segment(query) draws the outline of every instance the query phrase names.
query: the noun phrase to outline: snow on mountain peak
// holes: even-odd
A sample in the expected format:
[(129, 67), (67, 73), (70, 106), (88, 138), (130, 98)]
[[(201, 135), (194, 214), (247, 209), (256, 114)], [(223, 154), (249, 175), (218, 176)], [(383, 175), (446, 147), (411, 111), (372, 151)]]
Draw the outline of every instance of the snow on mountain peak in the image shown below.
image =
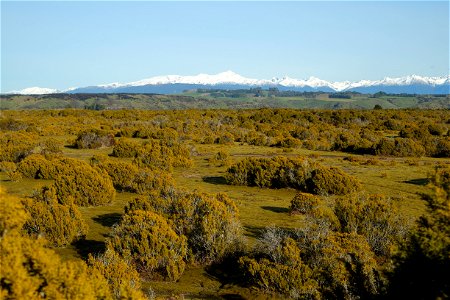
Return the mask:
[[(99, 88), (113, 92), (119, 88), (137, 87), (141, 86), (150, 85), (187, 84), (196, 85), (206, 85), (211, 86), (223, 84), (250, 86), (277, 86), (301, 88), (306, 87), (317, 89), (326, 88), (339, 92), (359, 88), (381, 86), (396, 86), (421, 85), (426, 85), (433, 86), (446, 84), (450, 84), (450, 75), (442, 77), (425, 77), (417, 75), (412, 75), (396, 78), (386, 77), (381, 80), (362, 80), (354, 82), (349, 81), (333, 82), (328, 81), (312, 76), (307, 79), (297, 79), (286, 76), (281, 78), (275, 77), (271, 79), (255, 79), (242, 76), (230, 70), (216, 74), (200, 74), (191, 76), (171, 75), (157, 76), (137, 81), (126, 83), (121, 83), (117, 82), (113, 83), (94, 86), (94, 88)], [(55, 89), (45, 88), (33, 87), (17, 91), (9, 92), (13, 94), (50, 94), (54, 93), (76, 91), (77, 87), (61, 91)]]
[(47, 88), (33, 87), (29, 87), (31, 88), (27, 88), (17, 91), (12, 91), (7, 94), (14, 94), (29, 95), (33, 95), (50, 94), (59, 93), (59, 90), (55, 89)]

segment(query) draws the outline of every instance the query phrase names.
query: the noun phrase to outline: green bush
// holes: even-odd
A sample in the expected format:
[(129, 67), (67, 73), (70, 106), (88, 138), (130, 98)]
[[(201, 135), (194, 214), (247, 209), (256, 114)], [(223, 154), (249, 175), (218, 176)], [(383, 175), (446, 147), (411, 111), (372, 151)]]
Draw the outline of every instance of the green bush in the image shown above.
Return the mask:
[(130, 202), (124, 210), (128, 213), (132, 211), (141, 209), (154, 211), (168, 219), (170, 224), (179, 235), (183, 235), (187, 237), (189, 249), (189, 254), (193, 260), (199, 263), (210, 263), (219, 259), (225, 254), (230, 251), (237, 245), (241, 238), (241, 228), (238, 217), (238, 211), (236, 206), (233, 201), (224, 194), (189, 193), (170, 189), (165, 191), (151, 193), (148, 198), (139, 198)]
[(271, 227), (267, 229), (258, 240), (254, 252), (248, 256), (241, 257), (239, 261), (242, 274), (242, 280), (266, 290), (275, 291), (292, 298), (333, 299), (371, 298), (380, 293), (378, 265), (374, 254), (363, 236), (356, 234), (338, 233), (317, 228), (303, 228), (299, 231), (287, 231)]
[(4, 161), (2, 162), (0, 162), (0, 170), (1, 172), (5, 172), (8, 178), (12, 181), (19, 181), (23, 177), (21, 173), (18, 171), (17, 170), (17, 166), (14, 162)]
[(135, 141), (122, 138), (113, 146), (112, 156), (116, 157), (125, 158), (131, 158), (136, 156), (139, 148), (141, 144)]
[(295, 196), (291, 201), (291, 203), (289, 209), (292, 213), (303, 213), (301, 214), (309, 213), (316, 207), (320, 204), (320, 198), (311, 194), (299, 192)]
[(150, 192), (154, 190), (158, 190), (162, 189), (165, 190), (169, 188), (174, 186), (174, 181), (170, 173), (164, 171), (145, 169), (140, 169), (135, 175), (131, 186), (134, 191), (139, 194), (144, 194)]
[(95, 256), (89, 254), (88, 261), (88, 265), (92, 268), (98, 270), (107, 280), (112, 294), (115, 299), (147, 299), (141, 291), (140, 276), (134, 267), (130, 262), (123, 259), (116, 253), (108, 248), (105, 253)]
[(324, 246), (320, 249), (316, 267), (317, 271), (321, 273), (323, 297), (329, 299), (337, 299), (370, 298), (379, 293), (379, 288), (380, 282), (378, 281), (379, 275), (376, 258), (365, 238), (359, 234), (335, 233), (327, 236), (324, 242)]
[(394, 156), (403, 157), (410, 156), (419, 157), (425, 155), (425, 148), (419, 143), (409, 138), (398, 138), (392, 139), (384, 138), (379, 141), (379, 143), (373, 146), (373, 153), (376, 155)]
[(80, 206), (103, 205), (111, 202), (115, 197), (115, 190), (111, 180), (107, 173), (97, 168), (93, 168), (86, 163), (81, 161), (77, 161), (72, 159), (65, 158), (61, 160), (64, 169), (54, 178), (55, 180), (53, 184), (57, 198), (64, 204), (66, 199), (72, 198), (75, 204)]
[(177, 235), (164, 218), (154, 212), (137, 210), (125, 215), (120, 224), (114, 226), (110, 237), (107, 241), (107, 248), (116, 252), (122, 256), (125, 260), (133, 262), (139, 272), (144, 276), (150, 278), (156, 278), (160, 277), (171, 280), (177, 280), (184, 273), (185, 264), (184, 260), (186, 255), (187, 247), (185, 237)]
[(292, 187), (301, 191), (318, 194), (344, 194), (361, 189), (360, 183), (353, 177), (348, 175), (339, 169), (326, 167), (305, 158), (297, 158), (275, 157), (273, 158), (246, 158), (228, 168), (225, 178), (229, 184), (254, 186), (276, 188)]
[(40, 148), (40, 153), (44, 155), (53, 154), (58, 154), (62, 153), (63, 146), (64, 146), (62, 142), (61, 141), (54, 138), (49, 138), (38, 144)]
[(40, 179), (53, 179), (58, 173), (59, 167), (56, 165), (60, 163), (56, 160), (49, 160), (44, 156), (40, 154), (32, 154), (27, 157), (17, 164), (17, 168), (20, 173), (27, 178)]
[(417, 222), (417, 226), (411, 234), (408, 242), (404, 246), (404, 254), (397, 257), (397, 267), (393, 280), (393, 295), (397, 296), (405, 294), (410, 298), (417, 297), (423, 298), (444, 299), (450, 295), (450, 284), (448, 280), (450, 272), (450, 168), (449, 166), (437, 168), (435, 173), (431, 178), (431, 186), (433, 190), (432, 194), (428, 195), (423, 195), (427, 203), (427, 214), (423, 215)]
[(145, 168), (140, 168), (133, 164), (123, 161), (113, 160), (106, 157), (98, 156), (91, 157), (91, 165), (107, 172), (110, 177), (115, 188), (119, 190), (139, 193), (140, 194), (144, 194), (153, 190), (167, 189), (175, 184), (170, 173), (156, 169), (152, 170)]
[(85, 237), (87, 230), (87, 226), (78, 209), (73, 203), (71, 199), (64, 199), (64, 205), (59, 203), (54, 190), (44, 187), (39, 193), (35, 194), (33, 198), (24, 199), (22, 203), (30, 216), (23, 228), (31, 235), (36, 237), (43, 236), (53, 245), (57, 247), (65, 246)]
[(217, 152), (213, 157), (209, 158), (209, 162), (215, 164), (220, 167), (229, 165), (231, 161), (229, 153), (225, 151), (221, 150)]
[(91, 166), (96, 167), (107, 172), (114, 186), (117, 190), (134, 192), (133, 186), (133, 182), (139, 169), (136, 165), (123, 161), (113, 160), (106, 157), (99, 156), (95, 156), (90, 159)]
[(295, 299), (320, 299), (319, 285), (318, 281), (314, 279), (312, 269), (302, 261), (300, 254), (301, 252), (294, 240), (289, 238), (282, 241), (277, 250), (279, 253), (279, 261), (272, 261), (266, 258), (253, 258), (245, 256), (240, 258), (239, 263), (244, 277), (252, 284), (264, 289), (278, 292)]
[(46, 247), (44, 238), (35, 240), (21, 236), (16, 232), (7, 235), (0, 240), (0, 251), (3, 257), (0, 261), (1, 279), (0, 294), (3, 299), (69, 299), (77, 300), (92, 299), (113, 299), (107, 282), (105, 278), (95, 270), (89, 269), (83, 261), (77, 260), (62, 260), (59, 255)]
[(357, 191), (361, 189), (361, 185), (357, 179), (345, 173), (341, 170), (335, 167), (320, 167), (312, 171), (311, 176), (307, 181), (307, 190), (312, 193), (322, 195), (334, 194), (337, 195), (343, 195)]
[(137, 165), (140, 167), (145, 167), (153, 169), (156, 168), (170, 171), (174, 167), (188, 167), (192, 165), (192, 161), (190, 157), (190, 151), (186, 147), (179, 144), (169, 145), (165, 144), (165, 142), (160, 140), (149, 140), (137, 149), (137, 153), (133, 161)]
[(59, 255), (48, 248), (44, 238), (33, 239), (21, 235), (23, 225), (29, 222), (29, 217), (19, 198), (6, 194), (0, 187), (0, 251), (1, 255), (0, 264), (1, 275), (0, 298), (5, 299), (40, 299), (44, 298), (53, 299), (112, 299), (106, 280), (95, 270), (87, 268), (84, 262), (77, 260), (61, 260)]
[(74, 146), (79, 149), (95, 149), (103, 147), (107, 147), (114, 146), (115, 142), (113, 134), (96, 130), (89, 130), (91, 131), (86, 131), (79, 133), (75, 142)]
[(347, 233), (356, 233), (364, 236), (374, 252), (380, 256), (389, 257), (393, 252), (400, 242), (404, 240), (408, 231), (409, 227), (405, 219), (400, 215), (398, 210), (391, 200), (382, 195), (375, 195), (356, 194), (346, 197), (337, 198), (334, 211), (340, 223), (341, 231)]
[(0, 133), (0, 161), (8, 161), (17, 163), (32, 153), (37, 145), (36, 140), (36, 136), (31, 134), (20, 132), (9, 132), (7, 133)]

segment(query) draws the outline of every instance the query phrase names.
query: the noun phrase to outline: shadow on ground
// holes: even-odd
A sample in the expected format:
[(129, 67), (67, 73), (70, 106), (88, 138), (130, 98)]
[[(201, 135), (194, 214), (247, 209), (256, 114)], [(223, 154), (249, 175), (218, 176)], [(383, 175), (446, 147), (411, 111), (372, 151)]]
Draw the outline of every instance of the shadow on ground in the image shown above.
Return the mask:
[(428, 178), (420, 178), (418, 179), (413, 179), (405, 181), (404, 182), (404, 183), (408, 183), (411, 184), (424, 186), (428, 184), (430, 182)]
[(118, 213), (109, 213), (101, 215), (100, 215), (93, 218), (94, 221), (102, 225), (107, 227), (111, 227), (115, 224), (120, 222), (121, 220), (122, 214)]
[(227, 183), (226, 179), (222, 176), (212, 176), (210, 177), (203, 177), (202, 180), (207, 183), (219, 185), (226, 185)]
[(266, 206), (261, 206), (262, 209), (270, 211), (277, 213), (288, 213), (289, 211), (289, 209), (284, 207), (267, 206)]
[(77, 252), (83, 259), (87, 259), (89, 254), (91, 254), (95, 255), (103, 253), (105, 251), (106, 247), (105, 243), (103, 241), (89, 240), (79, 240), (73, 244)]

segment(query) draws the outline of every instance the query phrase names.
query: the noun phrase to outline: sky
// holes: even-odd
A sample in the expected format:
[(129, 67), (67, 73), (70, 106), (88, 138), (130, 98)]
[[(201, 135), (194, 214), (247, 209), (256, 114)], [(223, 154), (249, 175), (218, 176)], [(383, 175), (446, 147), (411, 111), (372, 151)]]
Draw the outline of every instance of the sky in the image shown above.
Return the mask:
[(47, 2), (1, 1), (1, 91), (6, 92), (35, 86), (62, 89), (116, 82), (129, 82), (160, 75), (195, 75), (201, 73), (213, 74), (231, 70), (243, 76), (257, 79), (287, 76), (300, 79), (312, 76), (331, 81), (371, 79), (371, 80), (415, 74), (423, 76), (447, 76), (449, 72), (449, 1), (407, 1), (330, 1), (249, 2), (215, 1), (190, 2), (108, 1), (91, 2), (85, 1), (53, 1)]

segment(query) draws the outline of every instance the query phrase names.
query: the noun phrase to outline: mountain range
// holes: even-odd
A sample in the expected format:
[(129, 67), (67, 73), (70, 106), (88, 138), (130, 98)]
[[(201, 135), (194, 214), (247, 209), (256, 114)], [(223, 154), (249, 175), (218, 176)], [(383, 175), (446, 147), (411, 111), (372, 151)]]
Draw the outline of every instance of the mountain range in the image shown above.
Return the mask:
[(200, 89), (225, 89), (229, 90), (238, 89), (245, 89), (259, 87), (264, 89), (271, 88), (277, 88), (284, 91), (288, 90), (304, 92), (318, 91), (329, 92), (347, 92), (374, 93), (378, 92), (395, 93), (422, 94), (450, 94), (450, 75), (442, 77), (426, 77), (415, 75), (396, 78), (387, 77), (381, 80), (362, 80), (354, 82), (349, 81), (337, 82), (332, 82), (313, 77), (305, 80), (287, 77), (267, 79), (257, 79), (247, 78), (231, 71), (226, 71), (215, 75), (201, 74), (194, 76), (185, 76), (175, 75), (159, 76), (128, 83), (114, 83), (72, 88), (64, 90), (60, 90), (48, 88), (33, 87), (24, 89), (19, 91), (12, 91), (7, 94), (25, 94), (82, 93), (143, 93), (174, 94), (181, 93), (186, 90)]

